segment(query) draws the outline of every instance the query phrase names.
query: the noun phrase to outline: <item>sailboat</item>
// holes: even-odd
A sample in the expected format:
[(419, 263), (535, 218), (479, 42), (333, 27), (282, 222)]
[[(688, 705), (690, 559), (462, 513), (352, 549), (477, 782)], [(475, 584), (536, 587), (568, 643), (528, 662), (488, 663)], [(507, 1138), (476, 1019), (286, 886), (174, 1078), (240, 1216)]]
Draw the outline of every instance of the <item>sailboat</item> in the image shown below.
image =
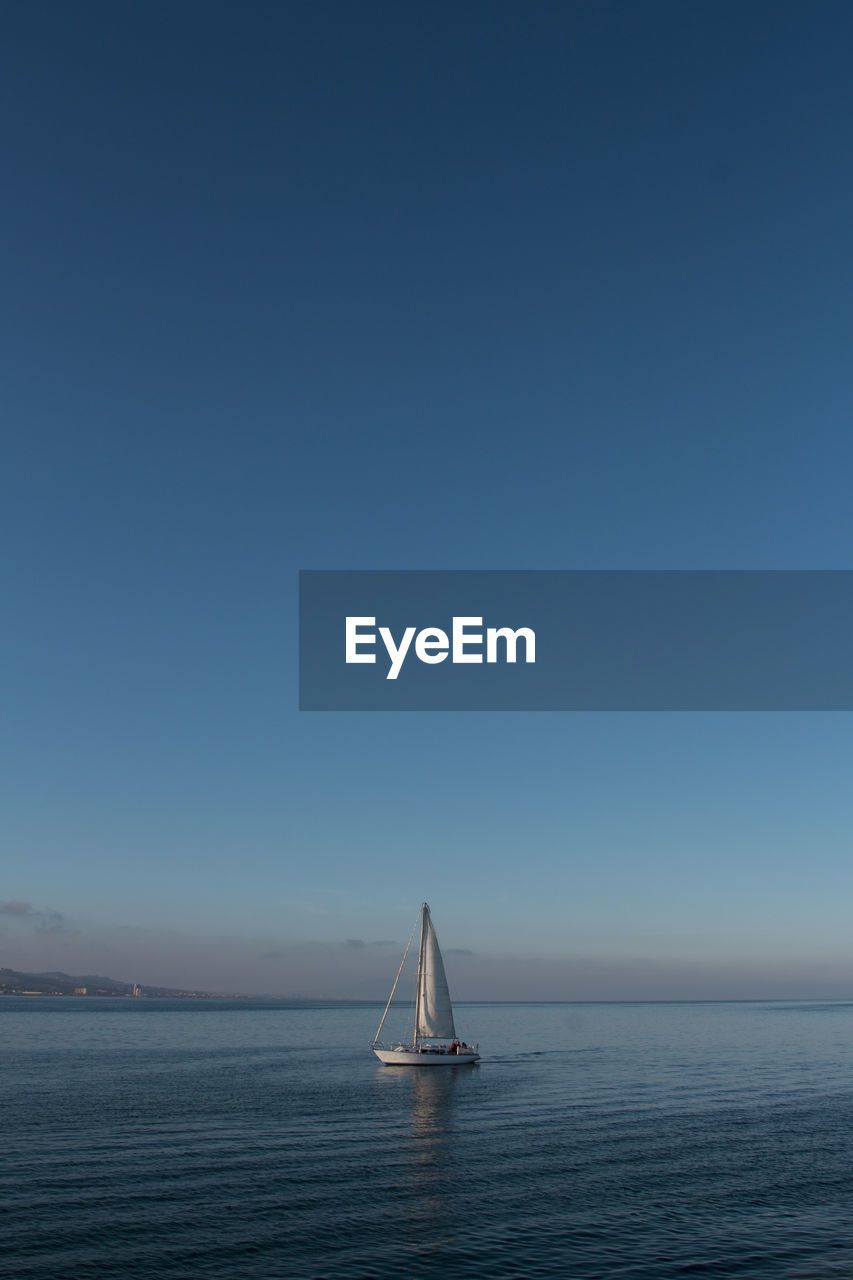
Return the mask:
[[(452, 1007), (442, 958), (428, 904), (424, 901), (409, 939), (387, 1004), (371, 1047), (380, 1061), (387, 1065), (424, 1066), (429, 1065), (454, 1066), (474, 1063), (479, 1060), (478, 1046), (462, 1043), (456, 1036)], [(419, 920), (421, 924), (413, 1031), (411, 1042), (384, 1045), (379, 1038), (398, 985)]]

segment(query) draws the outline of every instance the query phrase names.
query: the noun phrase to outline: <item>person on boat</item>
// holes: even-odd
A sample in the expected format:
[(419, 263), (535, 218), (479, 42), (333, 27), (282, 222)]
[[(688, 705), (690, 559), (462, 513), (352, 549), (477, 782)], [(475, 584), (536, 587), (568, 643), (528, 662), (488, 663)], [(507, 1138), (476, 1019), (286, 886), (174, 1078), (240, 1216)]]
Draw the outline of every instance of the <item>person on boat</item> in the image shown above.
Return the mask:
[(451, 1045), (449, 1052), (452, 1054), (458, 1054), (460, 1049), (460, 1044), (459, 1040), (454, 1040)]

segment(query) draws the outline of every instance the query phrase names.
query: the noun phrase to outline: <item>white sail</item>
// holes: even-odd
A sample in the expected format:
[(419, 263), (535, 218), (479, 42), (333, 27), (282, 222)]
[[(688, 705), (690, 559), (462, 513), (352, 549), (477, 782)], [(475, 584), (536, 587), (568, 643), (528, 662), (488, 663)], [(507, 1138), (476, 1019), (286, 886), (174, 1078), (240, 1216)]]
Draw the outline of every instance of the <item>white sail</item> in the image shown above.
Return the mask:
[(455, 1039), (456, 1035), (451, 1002), (442, 958), (428, 906), (424, 904), (418, 980), (416, 1032), (416, 1039), (425, 1038)]

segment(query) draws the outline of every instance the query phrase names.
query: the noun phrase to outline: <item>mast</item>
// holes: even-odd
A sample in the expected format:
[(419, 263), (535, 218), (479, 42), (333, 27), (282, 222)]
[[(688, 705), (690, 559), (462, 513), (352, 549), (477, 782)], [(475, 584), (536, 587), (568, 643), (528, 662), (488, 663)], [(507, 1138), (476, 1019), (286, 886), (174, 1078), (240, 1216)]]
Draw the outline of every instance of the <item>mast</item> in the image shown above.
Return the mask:
[(424, 956), (424, 946), (426, 934), (426, 920), (428, 913), (428, 904), (423, 902), (421, 912), (421, 932), (419, 946), (414, 1027), (413, 1034), (413, 1045), (417, 1048), (420, 1021)]

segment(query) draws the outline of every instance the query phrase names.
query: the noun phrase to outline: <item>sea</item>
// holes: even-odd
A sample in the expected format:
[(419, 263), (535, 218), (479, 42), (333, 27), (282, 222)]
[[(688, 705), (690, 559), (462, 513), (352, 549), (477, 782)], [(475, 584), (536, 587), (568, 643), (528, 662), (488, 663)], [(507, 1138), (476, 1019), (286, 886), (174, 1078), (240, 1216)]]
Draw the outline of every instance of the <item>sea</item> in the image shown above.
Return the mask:
[(262, 1001), (5, 997), (0, 999), (1, 1271), (6, 1280), (236, 1280), (444, 1277), (448, 1280), (559, 1277), (563, 1280), (696, 1280), (700, 1277), (805, 1280), (853, 1277), (853, 1002), (517, 1004), (463, 1004), (456, 1007), (457, 1031), (481, 1047), (477, 1067), (384, 1068), (369, 1050), (382, 1006)]

